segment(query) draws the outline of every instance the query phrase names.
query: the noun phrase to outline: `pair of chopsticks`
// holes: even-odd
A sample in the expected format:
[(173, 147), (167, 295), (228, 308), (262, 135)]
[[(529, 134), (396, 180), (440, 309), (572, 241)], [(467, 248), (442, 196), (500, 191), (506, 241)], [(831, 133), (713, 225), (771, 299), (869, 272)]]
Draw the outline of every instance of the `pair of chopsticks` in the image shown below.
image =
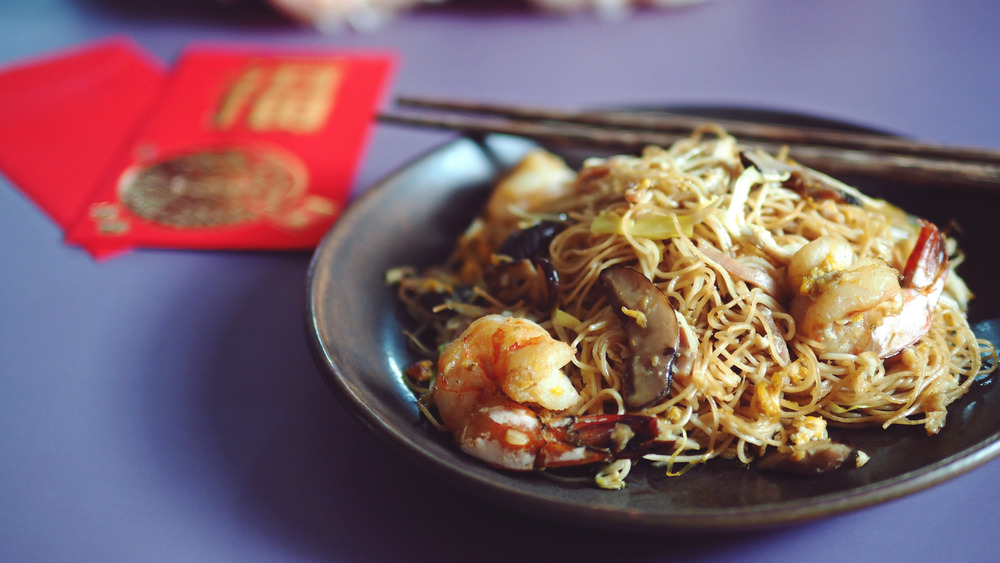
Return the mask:
[(787, 145), (790, 157), (806, 165), (834, 176), (856, 176), (895, 181), (1000, 189), (1000, 150), (929, 143), (893, 136), (741, 121), (710, 119), (665, 112), (606, 110), (574, 110), (412, 97), (403, 97), (396, 100), (397, 106), (405, 109), (381, 113), (378, 118), (381, 122), (428, 128), (455, 130), (471, 134), (498, 133), (520, 136), (555, 145), (570, 145), (635, 152), (648, 145), (668, 146), (708, 121), (719, 124), (748, 148), (759, 148), (774, 154)]

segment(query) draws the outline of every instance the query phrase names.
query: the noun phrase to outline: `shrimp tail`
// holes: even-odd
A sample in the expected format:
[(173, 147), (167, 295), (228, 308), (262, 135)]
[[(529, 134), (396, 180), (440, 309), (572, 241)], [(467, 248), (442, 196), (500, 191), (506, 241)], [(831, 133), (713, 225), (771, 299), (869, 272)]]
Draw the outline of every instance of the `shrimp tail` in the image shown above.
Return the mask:
[(901, 311), (896, 315), (886, 318), (872, 332), (873, 347), (880, 357), (884, 358), (893, 356), (920, 339), (930, 330), (933, 311), (944, 288), (950, 265), (944, 237), (933, 223), (921, 219), (921, 230), (914, 248), (909, 257), (903, 271), (902, 293), (904, 302)]
[(545, 426), (546, 443), (539, 451), (535, 466), (540, 469), (575, 466), (609, 462), (614, 460), (638, 456), (650, 449), (658, 435), (658, 427), (655, 417), (640, 415), (593, 415), (573, 417), (564, 417), (551, 421)]
[(903, 272), (903, 288), (927, 289), (932, 288), (936, 285), (944, 283), (944, 279), (949, 267), (949, 261), (944, 237), (933, 223), (921, 219), (921, 230), (914, 248), (908, 259)]

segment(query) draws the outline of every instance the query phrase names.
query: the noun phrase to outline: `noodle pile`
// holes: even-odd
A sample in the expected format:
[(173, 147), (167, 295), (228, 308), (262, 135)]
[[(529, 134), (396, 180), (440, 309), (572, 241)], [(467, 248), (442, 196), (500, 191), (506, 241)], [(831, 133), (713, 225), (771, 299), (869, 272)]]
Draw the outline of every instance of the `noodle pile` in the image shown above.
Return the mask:
[[(996, 351), (991, 343), (976, 339), (964, 314), (971, 295), (953, 268), (960, 260), (953, 241), (947, 240), (952, 269), (934, 310), (930, 331), (900, 353), (881, 359), (872, 351), (830, 353), (798, 328), (786, 271), (790, 259), (805, 243), (827, 235), (847, 241), (857, 258), (876, 257), (901, 272), (914, 246), (921, 224), (897, 208), (788, 160), (785, 156), (751, 155), (723, 130), (710, 125), (668, 148), (649, 147), (640, 155), (588, 159), (577, 174), (552, 163), (551, 154), (532, 155), (545, 164), (525, 177), (543, 190), (516, 185), (499, 187), (482, 215), (475, 220), (446, 264), (420, 272), (403, 267), (388, 274), (412, 314), (421, 324), (412, 334), (430, 358), (479, 316), (498, 313), (530, 318), (576, 350), (574, 361), (565, 368), (583, 399), (568, 414), (625, 413), (622, 388), (630, 343), (597, 277), (612, 266), (627, 266), (644, 274), (667, 298), (678, 317), (682, 343), (669, 396), (639, 413), (658, 416), (665, 451), (644, 456), (675, 474), (720, 455), (749, 464), (769, 451), (794, 452), (812, 443), (828, 441), (827, 426), (920, 425), (933, 435), (944, 426), (946, 408), (996, 365)], [(541, 223), (559, 226), (543, 252), (559, 280), (552, 301), (508, 294), (489, 279), (489, 269), (508, 259), (497, 251), (512, 234)], [(428, 391), (434, 367), (431, 361), (409, 372), (419, 390)], [(629, 466), (627, 460), (607, 466), (597, 481), (623, 479)]]

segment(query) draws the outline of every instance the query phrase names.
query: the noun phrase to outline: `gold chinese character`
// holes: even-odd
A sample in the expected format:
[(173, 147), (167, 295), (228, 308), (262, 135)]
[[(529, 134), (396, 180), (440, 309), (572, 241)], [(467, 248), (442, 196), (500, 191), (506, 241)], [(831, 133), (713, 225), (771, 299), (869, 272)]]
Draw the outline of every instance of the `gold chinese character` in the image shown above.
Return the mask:
[(263, 84), (264, 72), (261, 67), (251, 67), (240, 75), (227, 91), (216, 117), (216, 126), (220, 129), (226, 129), (235, 125), (244, 111)]
[(129, 223), (120, 216), (121, 210), (117, 204), (108, 202), (91, 204), (90, 209), (90, 217), (95, 222), (98, 232), (103, 235), (121, 235), (127, 233), (130, 228)]
[(332, 64), (300, 63), (282, 63), (268, 67), (256, 66), (247, 70), (237, 79), (226, 93), (216, 118), (217, 127), (224, 129), (234, 126), (245, 113), (245, 125), (256, 131), (284, 131), (303, 134), (317, 131), (323, 127), (332, 109), (336, 91), (341, 79), (342, 72), (340, 67)]

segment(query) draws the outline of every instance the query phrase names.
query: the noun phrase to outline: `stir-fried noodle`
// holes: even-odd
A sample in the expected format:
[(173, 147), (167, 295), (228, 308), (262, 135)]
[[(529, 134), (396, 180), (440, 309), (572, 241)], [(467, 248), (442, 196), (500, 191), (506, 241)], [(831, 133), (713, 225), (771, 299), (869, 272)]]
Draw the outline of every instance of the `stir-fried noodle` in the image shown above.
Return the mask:
[[(433, 379), (441, 369), (460, 369), (437, 360), (443, 346), (461, 337), (475, 319), (493, 314), (529, 319), (572, 348), (572, 360), (562, 369), (579, 395), (568, 407), (554, 410), (523, 399), (543, 423), (560, 417), (629, 413), (655, 417), (657, 434), (639, 454), (675, 473), (720, 455), (749, 463), (771, 451), (798, 462), (810, 456), (812, 446), (828, 444), (827, 425), (922, 425), (932, 435), (943, 427), (947, 407), (997, 364), (994, 346), (975, 337), (964, 314), (971, 294), (953, 269), (961, 258), (955, 244), (931, 225), (839, 182), (779, 156), (744, 150), (733, 137), (711, 125), (668, 148), (648, 147), (641, 155), (589, 159), (576, 174), (547, 152), (532, 154), (497, 188), (483, 213), (475, 220), (446, 264), (419, 272), (401, 267), (388, 275), (420, 326), (414, 333), (431, 360), (408, 373), (423, 393), (428, 416), (437, 419)], [(648, 295), (632, 306), (616, 300), (614, 284), (601, 278), (602, 272), (626, 267), (639, 273), (658, 288), (676, 319), (673, 339), (658, 347), (650, 369), (629, 364), (654, 335)], [(628, 378), (665, 378), (666, 388), (650, 400), (628, 400)], [(606, 460), (597, 482), (619, 487), (630, 463), (625, 455)], [(483, 402), (505, 392), (478, 388)], [(447, 427), (461, 441), (463, 418)]]

